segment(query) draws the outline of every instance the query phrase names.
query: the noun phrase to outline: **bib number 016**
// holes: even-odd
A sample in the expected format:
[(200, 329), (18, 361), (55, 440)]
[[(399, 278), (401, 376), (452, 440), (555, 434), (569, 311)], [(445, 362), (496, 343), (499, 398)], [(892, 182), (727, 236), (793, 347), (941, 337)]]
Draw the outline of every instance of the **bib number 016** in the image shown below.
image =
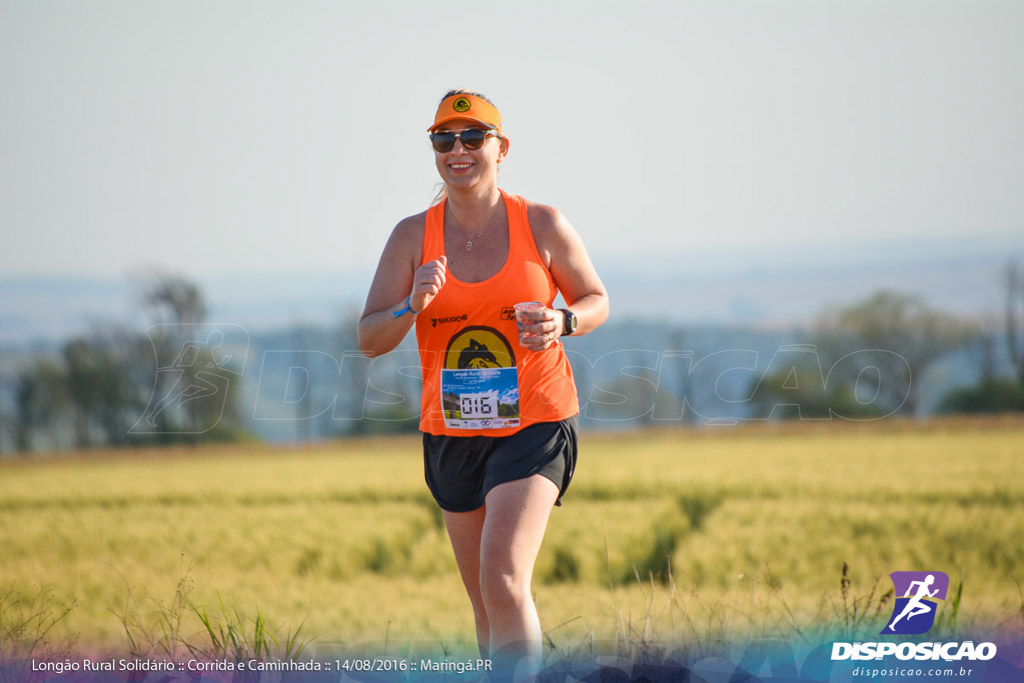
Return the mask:
[(497, 412), (498, 402), (496, 394), (491, 393), (470, 393), (460, 395), (460, 406), (461, 414), (464, 419), (485, 418), (497, 418)]

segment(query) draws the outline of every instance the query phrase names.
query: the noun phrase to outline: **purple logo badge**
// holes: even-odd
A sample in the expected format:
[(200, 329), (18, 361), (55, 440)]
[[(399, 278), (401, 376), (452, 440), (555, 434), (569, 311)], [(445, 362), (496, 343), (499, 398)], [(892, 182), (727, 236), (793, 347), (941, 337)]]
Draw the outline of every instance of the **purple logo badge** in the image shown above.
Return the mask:
[(908, 635), (925, 633), (933, 626), (939, 602), (946, 600), (950, 578), (942, 571), (899, 571), (890, 574), (895, 590), (896, 599), (888, 625), (879, 633)]

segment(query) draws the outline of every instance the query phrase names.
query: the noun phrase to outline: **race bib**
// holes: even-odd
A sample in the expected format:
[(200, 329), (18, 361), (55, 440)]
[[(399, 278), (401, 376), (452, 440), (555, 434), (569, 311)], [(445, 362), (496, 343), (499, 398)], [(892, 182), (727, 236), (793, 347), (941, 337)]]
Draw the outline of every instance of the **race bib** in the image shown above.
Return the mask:
[(445, 365), (441, 372), (441, 398), (446, 427), (456, 429), (498, 429), (520, 425), (518, 374), (511, 348), (503, 336), (493, 328), (471, 327), (461, 331), (451, 340), (446, 354)]
[(459, 429), (494, 429), (520, 425), (518, 372), (513, 368), (442, 370), (442, 396), (446, 426)]

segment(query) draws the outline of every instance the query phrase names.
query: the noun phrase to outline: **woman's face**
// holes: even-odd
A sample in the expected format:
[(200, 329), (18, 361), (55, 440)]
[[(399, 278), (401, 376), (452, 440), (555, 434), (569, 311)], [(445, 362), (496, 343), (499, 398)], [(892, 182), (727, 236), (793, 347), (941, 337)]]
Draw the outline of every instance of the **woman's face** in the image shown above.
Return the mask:
[[(442, 153), (435, 151), (435, 163), (442, 180), (451, 188), (468, 188), (480, 183), (490, 183), (496, 185), (497, 165), (507, 152), (508, 143), (505, 138), (487, 137), (481, 148), (474, 150), (466, 149), (458, 139), (451, 151)], [(460, 131), (472, 128), (486, 130), (485, 126), (469, 120), (454, 120), (437, 127), (437, 132), (448, 131)]]

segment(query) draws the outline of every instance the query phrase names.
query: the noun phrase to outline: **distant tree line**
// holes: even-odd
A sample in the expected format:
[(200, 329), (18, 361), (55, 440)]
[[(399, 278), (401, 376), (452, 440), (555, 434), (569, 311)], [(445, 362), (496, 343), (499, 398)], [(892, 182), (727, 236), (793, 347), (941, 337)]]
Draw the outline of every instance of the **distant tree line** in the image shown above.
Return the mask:
[[(1006, 309), (1000, 325), (986, 328), (931, 308), (919, 297), (886, 290), (820, 316), (799, 344), (781, 344), (764, 369), (754, 350), (719, 346), (697, 354), (681, 330), (670, 331), (665, 348), (677, 351), (621, 350), (586, 358), (574, 344), (574, 368), (586, 419), (592, 424), (615, 425), (680, 422), (721, 422), (775, 419), (876, 419), (889, 416), (912, 416), (922, 412), (993, 413), (1024, 410), (1024, 269), (1012, 263), (1005, 271)], [(206, 325), (207, 307), (199, 286), (183, 277), (153, 273), (139, 284), (142, 302), (153, 324), (143, 331), (109, 326), (65, 341), (57, 354), (41, 355), (5, 382), (0, 413), (3, 432), (0, 446), (22, 452), (110, 446), (187, 443), (250, 438), (240, 411), (243, 353), (222, 337), (225, 326)], [(269, 337), (270, 350), (263, 353), (260, 381), (249, 417), (273, 438), (303, 440), (416, 430), (419, 409), (416, 349), (407, 347), (376, 360), (355, 353), (354, 322), (346, 319), (339, 330), (300, 327)], [(978, 382), (940, 397), (922, 396), (923, 376), (951, 353), (976, 366)]]
[[(954, 391), (946, 396), (940, 406), (940, 411), (955, 413), (996, 413), (1013, 411), (1024, 412), (1024, 268), (1016, 262), (1010, 262), (1003, 273), (1006, 298), (1002, 335), (996, 329), (976, 336), (973, 343), (973, 350), (981, 368), (981, 377), (977, 385)], [(1005, 350), (1013, 371), (1012, 377), (1000, 376), (997, 370), (997, 360), (1001, 344)]]
[(214, 349), (195, 347), (186, 362), (177, 363), (172, 372), (161, 372), (161, 359), (174, 358), (205, 319), (207, 309), (199, 286), (182, 277), (168, 274), (151, 274), (141, 283), (142, 301), (157, 323), (148, 333), (122, 328), (104, 328), (66, 340), (57, 356), (40, 358), (16, 374), (10, 400), (12, 414), (4, 421), (10, 425), (16, 451), (48, 450), (167, 443), (190, 443), (243, 437), (237, 413), (237, 382), (216, 386), (199, 374), (209, 367), (224, 367)]
[[(1002, 333), (929, 308), (921, 297), (881, 290), (864, 301), (821, 316), (807, 339), (818, 353), (761, 378), (751, 389), (751, 410), (756, 415), (778, 418), (826, 418), (837, 416), (859, 419), (918, 414), (922, 405), (921, 381), (926, 371), (947, 354), (961, 349), (972, 355), (979, 368), (980, 380), (973, 386), (957, 389), (942, 397), (935, 409), (938, 413), (996, 413), (1024, 411), (1024, 271), (1014, 262), (1006, 267), (1006, 309)], [(1015, 376), (1001, 376), (997, 370), (1001, 338)]]

